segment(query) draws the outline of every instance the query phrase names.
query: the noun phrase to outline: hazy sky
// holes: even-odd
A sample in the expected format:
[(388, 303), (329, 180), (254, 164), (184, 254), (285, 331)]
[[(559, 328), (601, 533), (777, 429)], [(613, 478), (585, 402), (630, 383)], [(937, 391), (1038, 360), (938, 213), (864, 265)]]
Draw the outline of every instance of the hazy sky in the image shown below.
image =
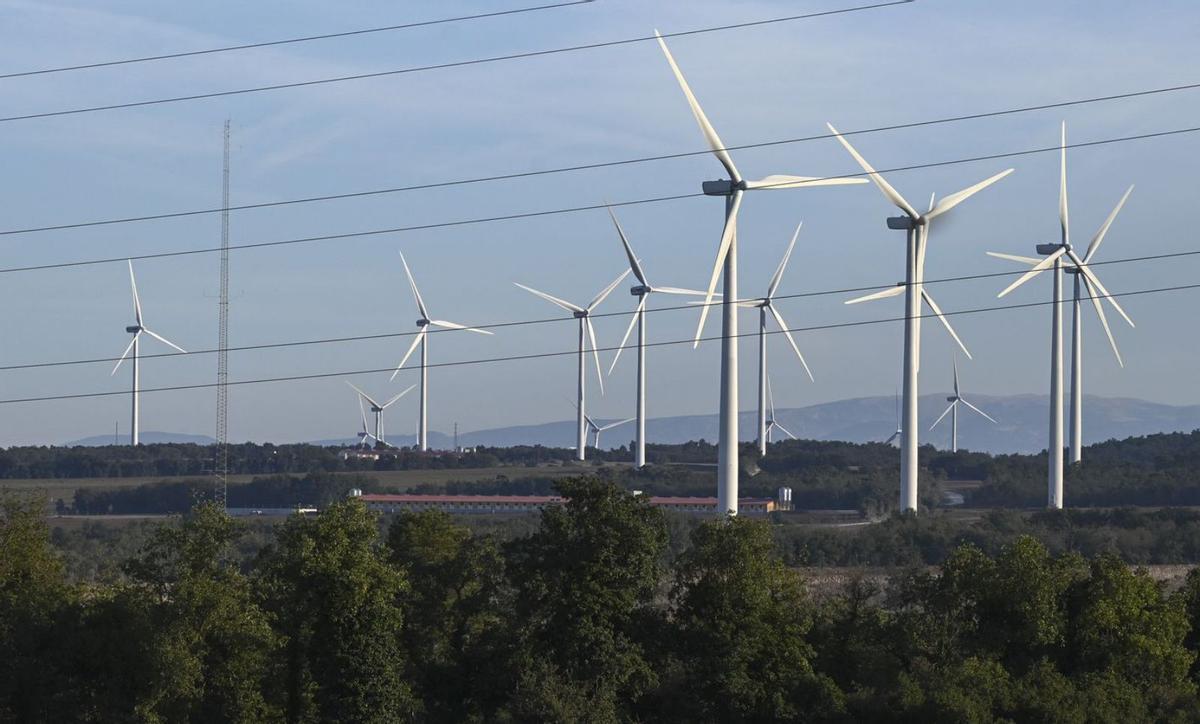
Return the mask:
[[(233, 201), (249, 203), (699, 150), (703, 140), (657, 46), (642, 43), (525, 60), (153, 107), (0, 124), (0, 230), (198, 208), (220, 203), (221, 123), (234, 121)], [(847, 130), (1200, 81), (1195, 55), (1200, 8), (1182, 0), (1149, 3), (919, 0), (908, 6), (675, 39), (671, 47), (711, 119), (729, 146), (822, 133), (827, 120)], [(417, 316), (396, 253), (404, 249), (433, 316), (466, 324), (553, 317), (554, 308), (511, 285), (516, 280), (583, 303), (625, 267), (624, 254), (604, 212), (590, 212), (232, 253), (231, 340), (237, 345), (410, 331)], [(123, 67), (0, 80), (1, 116), (344, 75), (755, 20), (855, 3), (598, 0), (591, 5), (498, 19)], [(0, 73), (360, 28), (522, 5), (517, 2), (205, 2), (0, 0)], [(722, 171), (712, 157), (691, 158), (511, 181), (235, 213), (233, 244), (348, 232), (693, 192)], [(890, 283), (902, 278), (903, 236), (883, 226), (892, 210), (872, 186), (752, 194), (742, 208), (740, 279), (745, 295), (761, 294), (797, 221), (806, 223), (780, 294)], [(1129, 183), (1138, 185), (1097, 260), (1197, 249), (1194, 228), (1198, 134), (1076, 150), (1070, 156), (1072, 236), (1084, 246)], [(1047, 154), (892, 174), (891, 182), (917, 206), (1015, 165), (1016, 173), (962, 206), (933, 232), (927, 278), (1005, 270), (985, 249), (1025, 254), (1057, 235), (1057, 157)], [(133, 314), (124, 263), (0, 275), (0, 358), (5, 365), (119, 355)], [(852, 141), (877, 167), (886, 168), (1053, 145), (1063, 119), (1074, 142), (1192, 127), (1200, 107), (1200, 90), (859, 137)], [(1197, 291), (1123, 299), (1136, 330), (1110, 315), (1127, 364), (1118, 369), (1091, 309), (1085, 313), (1087, 393), (1196, 404)], [(433, 369), (430, 428), (469, 430), (569, 418), (575, 378), (573, 357)], [(817, 381), (810, 384), (779, 335), (770, 339), (776, 404), (785, 407), (894, 392), (899, 378), (899, 323), (797, 334)], [(230, 429), (232, 439), (291, 441), (351, 436), (359, 425), (354, 395), (339, 378), (232, 387)], [(1049, 308), (960, 316), (953, 321), (976, 358), (961, 365), (964, 385), (978, 393), (1046, 392)], [(720, 230), (720, 200), (693, 199), (618, 210), (653, 282), (683, 287), (706, 283)], [(210, 246), (220, 242), (216, 216), (0, 237), (4, 267)], [(212, 254), (136, 262), (147, 325), (191, 350), (216, 346), (218, 257)], [(0, 444), (45, 443), (128, 429), (128, 398), (118, 397), (0, 405)], [(232, 380), (381, 368), (397, 363), (409, 340), (391, 339), (230, 354)], [(660, 347), (650, 351), (650, 416), (714, 412), (718, 345)], [(430, 346), (434, 363), (574, 348), (573, 321), (500, 329), (494, 337), (438, 333)], [(128, 373), (100, 364), (0, 372), (0, 398), (128, 389)], [(736, 152), (743, 174), (828, 175), (859, 170), (834, 140)], [(143, 395), (143, 430), (213, 434), (214, 389)], [(847, 308), (835, 294), (778, 303), (795, 327), (896, 317), (900, 299)], [(1200, 258), (1098, 268), (1113, 293), (1196, 281)], [(216, 377), (214, 355), (145, 361), (143, 386), (208, 383)], [(947, 389), (953, 344), (939, 325), (926, 324), (922, 389)], [(988, 279), (929, 287), (947, 311), (992, 305), (1005, 280)], [(590, 407), (599, 418), (632, 415), (633, 357), (628, 356)], [(651, 314), (651, 340), (690, 338), (694, 311)], [(411, 395), (389, 411), (389, 434), (412, 433), (417, 399)], [(356, 384), (388, 396), (417, 378), (357, 375)], [(754, 344), (743, 342), (743, 406), (753, 407)], [(1013, 304), (1049, 298), (1047, 275), (1005, 299)], [(619, 342), (626, 318), (597, 320), (601, 347)], [(599, 311), (630, 310), (634, 301), (623, 285)]]

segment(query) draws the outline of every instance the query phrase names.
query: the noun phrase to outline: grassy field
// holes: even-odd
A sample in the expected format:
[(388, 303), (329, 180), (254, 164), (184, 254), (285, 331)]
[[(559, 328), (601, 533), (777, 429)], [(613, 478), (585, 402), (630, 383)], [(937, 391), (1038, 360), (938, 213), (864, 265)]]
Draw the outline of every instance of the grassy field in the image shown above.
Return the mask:
[[(344, 473), (348, 475), (365, 475), (386, 486), (404, 489), (423, 484), (435, 484), (451, 482), (490, 481), (504, 476), (511, 479), (532, 476), (556, 478), (573, 476), (595, 471), (596, 466), (589, 464), (554, 465), (424, 470), (373, 471), (361, 473)], [(194, 479), (198, 476), (169, 477), (150, 476), (146, 477), (108, 478), (16, 479), (0, 480), (0, 492), (11, 491), (18, 493), (39, 494), (52, 500), (62, 498), (69, 501), (78, 488), (113, 489), (167, 481), (178, 481)], [(229, 477), (232, 484), (251, 482), (252, 475), (235, 475)]]

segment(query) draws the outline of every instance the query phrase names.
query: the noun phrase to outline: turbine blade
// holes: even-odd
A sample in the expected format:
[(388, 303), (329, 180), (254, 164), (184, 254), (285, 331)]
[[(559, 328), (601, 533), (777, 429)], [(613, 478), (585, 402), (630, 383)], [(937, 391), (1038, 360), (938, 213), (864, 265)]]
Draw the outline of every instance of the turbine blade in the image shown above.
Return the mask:
[(143, 331), (147, 334), (165, 344), (177, 350), (182, 353), (186, 353), (186, 350), (149, 329), (143, 328)]
[(545, 293), (519, 283), (514, 282), (515, 285), (564, 309), (573, 312), (581, 312), (585, 311), (583, 308), (554, 296)]
[(766, 298), (772, 298), (780, 285), (784, 271), (792, 253), (802, 226), (803, 222), (800, 222), (797, 226), (792, 238), (769, 284)]
[[(674, 287), (661, 287), (655, 286), (651, 288), (653, 292), (676, 295), (697, 296), (706, 296), (704, 291), (689, 289)], [(719, 293), (713, 296), (721, 296)]]
[(599, 384), (601, 395), (604, 395), (603, 374), (594, 329), (590, 318), (584, 318), (591, 344), (591, 349), (595, 364), (596, 372)]
[(429, 315), (421, 297), (414, 278), (402, 252), (400, 252), (403, 267), (407, 277), (415, 301), (422, 318), (428, 319)]
[(1060, 201), (1059, 206), (1062, 241), (1065, 245), (1069, 243), (1069, 219), (1067, 185), (1066, 146), (1066, 124), (1063, 120), (1061, 128), (1060, 157)]
[(1010, 168), (972, 186), (940, 199), (925, 216), (926, 220), (931, 220), (949, 211), (956, 206), (980, 191), (997, 182), (1012, 173), (1014, 169)]
[(890, 288), (861, 297), (845, 301), (844, 304), (848, 305), (855, 304), (902, 295), (906, 290), (906, 285), (901, 284)]
[(828, 128), (858, 163), (885, 196), (889, 200), (914, 220), (920, 218), (920, 214), (875, 170), (837, 130), (832, 124), (827, 123)]
[(1135, 187), (1131, 185), (1124, 194), (1092, 240), (1083, 259), (1084, 264), (1088, 263), (1098, 249), (1112, 224), (1126, 202)]
[(110, 376), (114, 375), (129, 353), (132, 349), (140, 333), (140, 332), (134, 334), (134, 336), (118, 360), (111, 373)]
[(772, 424), (774, 424), (775, 413), (775, 409), (773, 401), (773, 392), (769, 374), (768, 374), (765, 381), (766, 381), (768, 405), (768, 409)]
[(415, 350), (425, 337), (427, 327), (422, 327), (415, 337), (412, 343), (392, 374), (389, 380), (394, 380), (399, 371), (403, 367)]
[(968, 407), (982, 416), (996, 424), (999, 424), (995, 419), (985, 413), (980, 409), (972, 404), (968, 401), (962, 398), (961, 402)]
[(792, 433), (778, 422), (774, 422), (773, 426), (786, 434), (790, 438), (793, 440), (798, 440), (799, 438)]
[(618, 347), (608, 373), (610, 376), (615, 368), (615, 367), (640, 315), (646, 304), (647, 297), (643, 295), (632, 316), (624, 336), (621, 341)]
[(937, 318), (941, 321), (951, 336), (969, 359), (972, 359), (970, 352), (954, 330), (946, 317), (928, 292), (922, 289), (921, 296)]
[(766, 308), (769, 309), (800, 361), (811, 381), (815, 381), (811, 372), (793, 337), (791, 332), (786, 323), (778, 311), (771, 305)]
[(364, 435), (369, 435), (367, 419), (364, 406), (362, 405), (363, 399), (360, 391), (358, 398), (358, 406), (360, 407), (360, 411)]
[(890, 444), (894, 441), (901, 435), (901, 431), (895, 432), (884, 441), (883, 444)]
[(631, 273), (631, 269), (626, 269), (594, 298), (586, 307), (586, 311), (590, 312), (598, 306), (616, 287), (623, 280)]
[(641, 266), (611, 206), (606, 206), (617, 232), (620, 237), (632, 271), (640, 283), (644, 286), (649, 286), (644, 271)]
[(935, 421), (930, 427), (929, 430), (932, 431), (951, 411), (956, 403), (952, 401), (949, 406), (945, 410)]
[(715, 129), (709, 121), (672, 55), (661, 34), (656, 30), (655, 35), (662, 50), (686, 98), (694, 117), (701, 129), (710, 148), (729, 174), (732, 181), (736, 183), (742, 181), (742, 177), (737, 170), (732, 158), (719, 137)]
[(986, 254), (995, 258), (1007, 260), (1031, 265), (1031, 266), (1039, 264), (1042, 260), (1036, 258), (989, 251)]
[(417, 386), (413, 384), (388, 400), (388, 401), (378, 407), (385, 409), (400, 399)]
[(852, 185), (868, 183), (868, 179), (849, 177), (809, 177), (775, 174), (763, 178), (759, 180), (746, 182), (746, 190), (766, 190), (817, 187), (824, 186)]
[(1119, 366), (1124, 367), (1123, 361), (1107, 319), (1103, 309), (1102, 301), (1098, 295), (1096, 295), (1085, 275), (1083, 279), (1085, 289), (1089, 295), (1109, 341), (1114, 354), (1118, 362)]
[(367, 400), (371, 405), (377, 407), (381, 406), (372, 398), (359, 388), (352, 383), (346, 380), (346, 384), (347, 384), (357, 392), (362, 398)]
[(1100, 292), (1100, 296), (1104, 297), (1132, 328), (1136, 326), (1129, 316), (1117, 302), (1115, 298), (1110, 294), (1089, 266), (1082, 264), (1077, 255), (1072, 251), (1069, 252), (1072, 259), (1077, 265), (1088, 281), (1094, 288)]
[(493, 335), (494, 333), (490, 331), (443, 320), (430, 320), (430, 324), (436, 326), (447, 329), (467, 331), (487, 335)]
[(953, 371), (954, 393), (956, 397), (961, 397), (960, 388), (959, 377), (957, 367), (957, 360), (955, 355), (953, 362)]
[(1002, 298), (1013, 290), (1038, 274), (1052, 267), (1057, 259), (1067, 252), (1065, 247), (1061, 247), (1054, 252), (1041, 260), (1028, 271), (999, 293), (998, 298)]
[(131, 259), (127, 260), (131, 284), (132, 295), (135, 308), (135, 316), (137, 325), (142, 326), (142, 311)]
[(726, 219), (713, 270), (705, 297), (705, 303), (701, 308), (701, 313), (694, 341), (694, 348), (698, 346), (711, 305), (717, 283), (727, 256), (735, 238), (737, 217), (743, 195), (741, 191), (736, 191), (733, 196), (732, 204)]
[(634, 421), (637, 418), (628, 418), (626, 419), (610, 423), (599, 428), (599, 431), (606, 431), (614, 428)]

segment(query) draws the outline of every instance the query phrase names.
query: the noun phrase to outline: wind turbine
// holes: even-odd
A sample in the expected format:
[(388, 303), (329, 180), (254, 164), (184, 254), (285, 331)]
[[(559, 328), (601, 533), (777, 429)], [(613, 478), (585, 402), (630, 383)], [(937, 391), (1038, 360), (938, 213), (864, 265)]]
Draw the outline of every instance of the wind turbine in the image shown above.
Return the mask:
[(929, 225), (932, 220), (946, 213), (967, 199), (1011, 173), (1014, 169), (1008, 169), (974, 185), (932, 203), (927, 213), (921, 214), (910, 204), (877, 172), (831, 124), (826, 125), (869, 176), (887, 199), (902, 211), (904, 216), (887, 218), (888, 229), (906, 230), (907, 238), (906, 278), (904, 284), (851, 302), (856, 302), (906, 294), (905, 315), (903, 397), (904, 414), (901, 426), (901, 509), (916, 512), (918, 504), (918, 386), (920, 335), (920, 310), (923, 301), (943, 323), (965, 352), (965, 348), (932, 298), (923, 288), (924, 265), (927, 248)]
[(374, 432), (372, 436), (376, 441), (388, 446), (384, 432), (383, 411), (412, 390), (417, 385), (411, 385), (382, 404), (348, 381), (345, 382), (360, 395), (360, 401), (364, 400), (371, 405), (371, 411), (374, 415)]
[(368, 438), (378, 443), (378, 438), (369, 432), (365, 408), (364, 409), (362, 395), (357, 396), (359, 406), (362, 425), (362, 429), (358, 434), (360, 447), (364, 448), (373, 447), (373, 443), (368, 446)]
[(962, 397), (956, 359), (953, 365), (953, 395), (946, 398), (950, 404), (946, 409), (929, 428), (931, 432), (949, 413), (951, 417), (952, 435), (952, 452), (957, 452), (958, 446), (958, 405), (962, 404), (995, 424), (996, 420)]
[(759, 299), (743, 300), (740, 305), (759, 309), (759, 332), (758, 336), (759, 358), (758, 385), (758, 444), (760, 456), (765, 456), (771, 427), (776, 426), (785, 432), (773, 419), (773, 405), (771, 405), (771, 420), (768, 420), (768, 406), (770, 394), (770, 386), (767, 368), (767, 336), (768, 314), (772, 317), (792, 347), (809, 378), (813, 382), (813, 376), (787, 324), (780, 313), (773, 305), (773, 301), (802, 227), (802, 223), (797, 226), (792, 238), (770, 282), (765, 296)]
[(722, 340), (718, 458), (718, 514), (736, 516), (738, 504), (738, 416), (739, 412), (738, 393), (737, 259), (736, 222), (744, 192), (748, 190), (798, 188), (863, 183), (864, 179), (830, 178), (815, 178), (773, 174), (757, 181), (750, 181), (743, 178), (737, 169), (730, 154), (705, 114), (660, 34), (656, 31), (659, 44), (709, 146), (728, 174), (728, 179), (703, 182), (703, 194), (725, 198), (725, 220), (713, 270), (698, 323), (694, 346), (698, 345), (719, 277), (724, 273), (724, 292), (722, 302)]
[(400, 253), (401, 261), (411, 289), (420, 317), (416, 322), (419, 330), (410, 346), (393, 373), (390, 379), (394, 380), (396, 376), (419, 345), (421, 346), (420, 367), (420, 396), (417, 439), (419, 449), (425, 452), (428, 448), (428, 432), (427, 428), (428, 408), (428, 330), (430, 326), (454, 330), (462, 330), (487, 335), (493, 335), (491, 331), (474, 328), (448, 321), (431, 319), (402, 251)]
[[(1059, 509), (1063, 507), (1063, 425), (1062, 276), (1064, 270), (1074, 275), (1072, 362), (1072, 462), (1081, 460), (1082, 436), (1082, 344), (1081, 291), (1087, 291), (1119, 363), (1124, 366), (1103, 309), (1102, 299), (1106, 299), (1130, 326), (1134, 326), (1133, 321), (1106, 289), (1088, 265), (1133, 189), (1129, 188), (1093, 238), (1083, 258), (1079, 258), (1070, 241), (1066, 164), (1066, 122), (1061, 126), (1060, 159), (1060, 242), (1056, 244), (1038, 244), (1036, 250), (1046, 258), (1041, 259), (989, 252), (991, 256), (1028, 264), (1031, 268), (997, 295), (1002, 297), (1043, 271), (1053, 270), (1051, 353), (1050, 414), (1048, 449), (1048, 507)], [(1064, 267), (1064, 257), (1072, 266)]]
[(599, 450), (600, 442), (600, 434), (605, 431), (635, 421), (636, 418), (629, 418), (604, 425), (599, 425), (588, 416), (585, 416), (586, 423), (594, 435), (594, 441), (592, 447)]
[(143, 333), (181, 352), (187, 353), (184, 349), (156, 333), (145, 326), (131, 260), (128, 260), (128, 264), (135, 315), (135, 324), (125, 328), (125, 332), (133, 334), (133, 337), (109, 375), (114, 375), (126, 358), (130, 358), (132, 370), (132, 400), (131, 445), (139, 445), (140, 419), (140, 409), (139, 405), (140, 389), (139, 362), (140, 340)]
[(887, 445), (891, 444), (899, 438), (901, 437), (903, 431), (901, 422), (900, 403), (899, 392), (896, 393), (895, 400), (896, 430), (883, 442), (883, 444)]
[(577, 460), (584, 461), (586, 456), (586, 434), (587, 430), (585, 398), (586, 384), (586, 347), (585, 340), (590, 338), (592, 354), (594, 358), (600, 391), (603, 395), (603, 380), (595, 334), (590, 315), (596, 308), (631, 271), (627, 269), (597, 295), (585, 308), (514, 281), (515, 285), (563, 309), (571, 312), (578, 321), (578, 379), (577, 392)]
[(784, 427), (777, 421), (769, 377), (766, 377), (766, 394), (769, 413), (762, 427), (762, 442), (760, 445), (760, 451), (765, 454), (766, 443), (771, 442), (771, 435), (774, 430), (778, 429), (792, 439), (797, 440), (796, 436)]
[(635, 469), (645, 467), (646, 382), (645, 346), (646, 342), (646, 307), (649, 296), (654, 293), (677, 295), (704, 296), (704, 292), (695, 290), (651, 285), (644, 270), (618, 220), (610, 207), (608, 210), (627, 256), (631, 270), (638, 282), (638, 286), (632, 287), (630, 293), (639, 299), (625, 334), (616, 352), (608, 373), (611, 375), (636, 323), (638, 328), (637, 349), (636, 410), (636, 438), (634, 456)]

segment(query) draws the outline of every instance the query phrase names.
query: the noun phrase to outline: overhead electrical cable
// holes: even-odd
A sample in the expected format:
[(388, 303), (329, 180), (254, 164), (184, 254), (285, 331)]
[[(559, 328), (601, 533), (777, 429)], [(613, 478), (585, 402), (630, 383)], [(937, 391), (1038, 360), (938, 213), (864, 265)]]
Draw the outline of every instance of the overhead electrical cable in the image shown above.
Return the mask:
[(108, 61), (96, 62), (0, 74), (0, 80), (13, 78), (53, 74), (84, 70), (127, 65), (269, 47), (381, 33), (475, 20), (522, 14), (593, 3), (596, 0), (572, 0), (566, 2), (428, 20), (330, 33), (188, 51), (182, 51)]
[[(468, 178), (296, 198), (231, 206), (228, 210), (233, 212), (332, 201), (527, 178), (710, 155), (712, 150), (701, 150), (631, 158), (614, 161), (581, 164)], [(901, 130), (1064, 108), (1200, 89), (1200, 83), (1193, 83), (1075, 99), (989, 111), (871, 127), (843, 132), (845, 137)], [(2, 236), (171, 219), (226, 212), (224, 207), (205, 208), (31, 227), (0, 230)], [(732, 151), (780, 146), (835, 138), (832, 133), (814, 135), (729, 146), (723, 150)]]
[[(416, 336), (420, 331), (404, 331), (252, 344), (228, 347), (227, 351), (238, 352), (402, 338)], [(773, 296), (774, 301), (859, 293), (905, 286), (904, 282), (891, 283), (830, 289)], [(0, 365), (0, 372), (117, 362), (121, 357), (101, 357), (45, 362), (37, 362)], [(474, 323), (467, 326), (473, 329), (489, 330), (564, 322), (577, 322), (573, 315), (487, 323)], [(1087, 263), (1089, 267), (1183, 258), (1200, 255), (1200, 249), (1124, 258)], [(1011, 270), (988, 272), (923, 280), (921, 285), (929, 285), (1005, 277), (1024, 274), (1029, 270), (1021, 268)], [(217, 353), (219, 348), (140, 354), (139, 359), (187, 357)], [(678, 311), (696, 311), (704, 302), (694, 302), (690, 304), (647, 308), (646, 313)], [(598, 312), (588, 315), (594, 319), (610, 317), (626, 317), (633, 313), (630, 309), (616, 312)], [(465, 331), (458, 328), (430, 329), (426, 334), (445, 334)], [(721, 300), (714, 300), (711, 306), (720, 306)]]
[[(309, 80), (137, 101), (75, 108), (2, 117), (0, 123), (49, 118), (161, 105), (322, 85), (470, 66), (631, 44), (657, 40), (652, 35), (564, 47), (494, 56), (327, 78)], [(909, 4), (917, 0), (892, 0), (892, 1), (762, 20), (667, 33), (662, 37), (677, 37), (767, 25)]]
[[(636, 206), (688, 199), (707, 198), (702, 192), (689, 193), (544, 210), (395, 227), (279, 240), (230, 244), (229, 250), (260, 249), (439, 229), (570, 214), (616, 207)], [(221, 252), (223, 247), (215, 246), (131, 255), (124, 255), (73, 261), (0, 268), (0, 274), (25, 272), (113, 263), (131, 260), (158, 259)], [(1043, 147), (881, 169), (877, 173), (892, 173), (1011, 158), (1050, 152), (1058, 153), (1064, 146), (1055, 145)], [(1079, 149), (1200, 132), (1200, 126), (1067, 144), (1066, 149)], [(848, 178), (868, 175), (860, 172), (810, 179), (811, 183), (833, 178)]]
[[(365, 374), (392, 372), (394, 368), (387, 367), (230, 381), (229, 385), (246, 385), (334, 378)], [(906, 321), (902, 316), (770, 330), (762, 333), (758, 330), (738, 334), (737, 338), (756, 337), (761, 333), (772, 335), (787, 332), (807, 332), (858, 327)], [(445, 367), (456, 367), (579, 355), (578, 348), (566, 351), (535, 353), (427, 364), (426, 368)], [(108, 391), (0, 399), (0, 405), (35, 402), (107, 397), (130, 395), (128, 390)], [(1080, 296), (1080, 300), (1129, 297), (1200, 289), (1200, 283), (1112, 293), (1108, 295)], [(1024, 309), (1052, 305), (1054, 301), (1038, 301), (1020, 304), (1000, 305), (942, 312), (945, 317)], [(140, 389), (140, 393), (180, 391), (213, 388), (215, 382)], [(695, 338), (690, 338), (646, 343), (647, 347), (693, 345)], [(616, 351), (617, 347), (595, 347), (596, 352)], [(700, 341), (721, 341), (721, 336), (701, 337)], [(921, 319), (938, 317), (935, 313), (915, 315)], [(1066, 298), (1057, 303), (1065, 305), (1074, 303), (1074, 299)], [(402, 368), (413, 371), (418, 368)]]

